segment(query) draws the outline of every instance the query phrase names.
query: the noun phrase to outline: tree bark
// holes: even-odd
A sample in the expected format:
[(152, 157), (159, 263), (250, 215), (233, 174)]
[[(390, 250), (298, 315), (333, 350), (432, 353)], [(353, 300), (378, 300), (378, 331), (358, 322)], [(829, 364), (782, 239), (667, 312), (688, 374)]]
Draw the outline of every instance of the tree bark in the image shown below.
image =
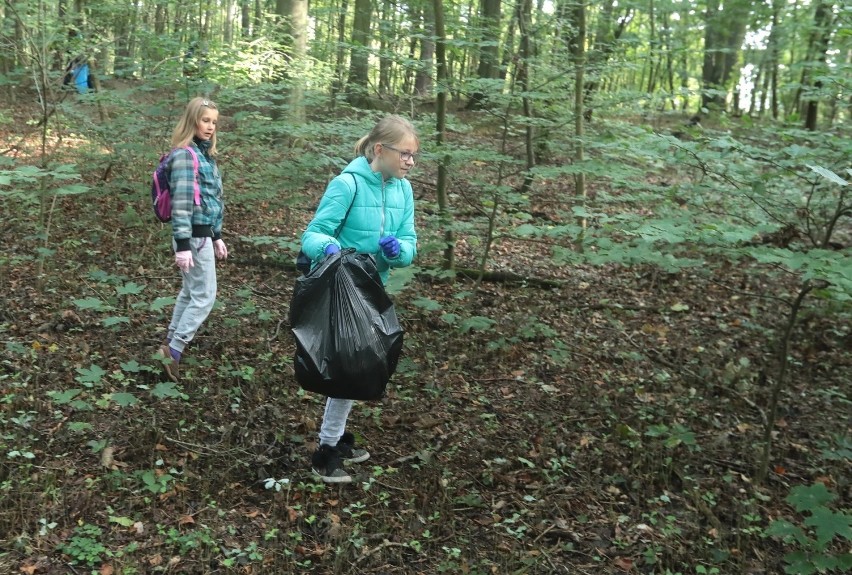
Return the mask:
[(351, 43), (350, 67), (347, 85), (347, 96), (350, 103), (356, 106), (366, 107), (368, 103), (369, 63), (369, 45), (372, 9), (371, 0), (355, 0), (355, 11)]
[(420, 40), (420, 47), (419, 66), (415, 77), (414, 96), (422, 98), (427, 98), (432, 92), (433, 62), (435, 54), (435, 43), (431, 38), (434, 33), (434, 12), (432, 5), (426, 4), (422, 13), (422, 37)]
[(708, 0), (705, 16), (705, 33), (704, 56), (702, 71), (702, 107), (712, 107), (724, 111), (726, 107), (726, 95), (733, 68), (737, 61), (745, 33), (749, 6), (746, 2), (725, 4), (722, 11), (721, 0)]
[[(478, 63), (476, 77), (480, 79), (496, 79), (500, 78), (499, 59), (499, 37), (501, 22), (501, 0), (480, 0), (480, 26), (483, 30), (478, 55)], [(467, 106), (468, 109), (481, 109), (485, 104), (488, 96), (482, 91), (476, 91), (471, 96)]]
[[(827, 53), (831, 33), (832, 13), (832, 5), (823, 0), (817, 4), (814, 15), (814, 29), (810, 38), (814, 48), (808, 52), (813, 54), (813, 61), (805, 64), (813, 69), (808, 69), (808, 80), (807, 84), (812, 86), (813, 90), (817, 92), (822, 88), (822, 81), (818, 79), (814, 80), (825, 67), (827, 60)], [(805, 126), (807, 130), (813, 131), (817, 129), (819, 94), (806, 98)]]
[(435, 145), (439, 155), (437, 183), (437, 198), (441, 224), (444, 229), (445, 246), (443, 267), (450, 270), (454, 268), (454, 240), (451, 215), (448, 207), (447, 178), (448, 174), (447, 165), (451, 159), (448, 153), (440, 154), (444, 144), (446, 127), (447, 88), (446, 38), (442, 0), (433, 0), (433, 6), (436, 40), (435, 46), (437, 86), (436, 127)]
[[(575, 67), (575, 111), (574, 116), (576, 141), (574, 159), (576, 163), (582, 163), (584, 159), (584, 97), (585, 87), (584, 83), (586, 26), (586, 12), (585, 5), (578, 2), (574, 10), (574, 21), (576, 28), (575, 40), (572, 49)], [(576, 196), (585, 202), (586, 196), (585, 174), (579, 171), (575, 176)], [(587, 225), (584, 217), (580, 222), (583, 229)]]
[(251, 7), (250, 0), (240, 0), (240, 19), (241, 37), (245, 39), (249, 38), (251, 33)]

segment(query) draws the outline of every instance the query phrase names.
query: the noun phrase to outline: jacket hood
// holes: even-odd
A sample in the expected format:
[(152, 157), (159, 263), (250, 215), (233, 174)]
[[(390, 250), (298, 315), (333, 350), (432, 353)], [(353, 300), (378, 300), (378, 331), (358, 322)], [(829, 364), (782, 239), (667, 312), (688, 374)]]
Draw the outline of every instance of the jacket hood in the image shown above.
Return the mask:
[[(376, 172), (372, 170), (369, 160), (364, 156), (359, 156), (352, 161), (343, 169), (343, 173), (349, 173), (356, 174), (369, 183), (381, 187), (382, 183), (382, 176), (381, 172)], [(385, 181), (385, 186), (393, 185), (400, 180), (398, 178), (392, 177)]]

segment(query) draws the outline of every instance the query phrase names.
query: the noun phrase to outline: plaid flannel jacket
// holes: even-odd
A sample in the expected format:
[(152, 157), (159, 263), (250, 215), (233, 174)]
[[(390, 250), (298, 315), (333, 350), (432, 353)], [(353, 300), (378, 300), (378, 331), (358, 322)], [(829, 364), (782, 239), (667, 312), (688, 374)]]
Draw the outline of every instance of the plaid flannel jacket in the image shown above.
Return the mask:
[(224, 207), (222, 179), (214, 158), (207, 156), (210, 144), (204, 141), (200, 142), (193, 140), (190, 144), (197, 154), (199, 163), (198, 178), (201, 195), (201, 206), (194, 205), (194, 171), (192, 155), (184, 149), (178, 149), (173, 152), (169, 168), (169, 178), (171, 193), (173, 237), (178, 245), (177, 251), (189, 250), (189, 240), (192, 236), (193, 226), (208, 225), (212, 227), (214, 239), (219, 239), (221, 235)]

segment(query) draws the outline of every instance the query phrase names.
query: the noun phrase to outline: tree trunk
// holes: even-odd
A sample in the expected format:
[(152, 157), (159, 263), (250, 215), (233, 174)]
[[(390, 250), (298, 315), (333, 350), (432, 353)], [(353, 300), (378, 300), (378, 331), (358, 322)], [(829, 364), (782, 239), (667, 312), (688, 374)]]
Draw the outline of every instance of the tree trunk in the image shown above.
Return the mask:
[(393, 63), (392, 58), (387, 54), (391, 51), (396, 39), (391, 31), (396, 30), (395, 12), (390, 0), (382, 0), (381, 25), (380, 44), (379, 83), (378, 90), (380, 94), (387, 94), (391, 92), (391, 75)]
[[(482, 41), (478, 50), (478, 63), (476, 77), (480, 79), (496, 79), (500, 77), (499, 62), (499, 38), (501, 22), (501, 0), (480, 0), (480, 26), (483, 30)], [(484, 106), (487, 96), (484, 91), (476, 91), (471, 95), (467, 109), (480, 109)]]
[(346, 29), (346, 22), (348, 10), (348, 0), (341, 0), (338, 14), (337, 31), (337, 46), (335, 58), (335, 69), (334, 80), (332, 84), (331, 97), (332, 110), (335, 105), (337, 95), (341, 93), (345, 87), (345, 59), (346, 53), (345, 49)]
[(779, 16), (780, 10), (783, 4), (783, 0), (773, 0), (772, 11), (772, 27), (768, 42), (771, 55), (771, 69), (769, 73), (771, 77), (771, 107), (773, 120), (777, 120), (779, 112), (778, 107), (778, 83), (779, 61)]
[(437, 198), (441, 224), (445, 231), (444, 268), (449, 270), (454, 269), (454, 240), (451, 215), (449, 210), (447, 188), (447, 165), (452, 158), (447, 153), (439, 154), (444, 144), (446, 127), (447, 86), (446, 51), (446, 40), (443, 7), (442, 0), (433, 0), (433, 7), (436, 39), (436, 64), (437, 84), (436, 129), (435, 144), (439, 159), (437, 181)]
[(502, 43), (502, 53), (499, 78), (505, 80), (507, 76), (514, 53), (515, 48), (514, 43), (515, 27), (517, 26), (518, 18), (523, 0), (515, 0), (515, 3), (510, 20), (507, 26), (505, 37)]
[(155, 9), (154, 27), (155, 35), (159, 36), (164, 34), (166, 30), (166, 17), (167, 8), (166, 4), (162, 2), (157, 2)]
[(289, 117), (292, 122), (300, 123), (304, 121), (304, 108), (303, 103), (305, 74), (303, 73), (307, 52), (308, 0), (277, 0), (277, 12), (280, 17), (283, 35), (287, 43), (284, 47), (285, 57), (289, 64), (288, 68), (289, 72), (282, 75), (287, 82), (287, 89)]
[(422, 36), (420, 40), (420, 47), (419, 66), (415, 77), (414, 96), (422, 98), (426, 98), (431, 94), (433, 73), (432, 73), (435, 48), (435, 43), (431, 38), (434, 32), (434, 12), (431, 5), (426, 4), (422, 13)]
[(702, 107), (712, 107), (724, 111), (726, 107), (726, 94), (734, 65), (736, 64), (744, 37), (750, 6), (746, 2), (726, 4), (722, 11), (720, 0), (708, 0), (705, 16), (705, 32), (704, 59), (702, 69)]
[(252, 38), (259, 38), (262, 32), (263, 18), (263, 4), (262, 0), (255, 0), (254, 7), (253, 25), (252, 34)]
[(242, 38), (246, 39), (250, 37), (251, 33), (251, 0), (241, 0), (241, 4), (240, 8), (241, 12), (241, 32)]
[[(584, 4), (578, 3), (574, 10), (574, 23), (576, 27), (575, 41), (571, 47), (574, 59), (575, 69), (575, 109), (574, 116), (576, 144), (575, 148), (574, 161), (581, 164), (584, 160), (584, 87), (585, 52), (586, 34), (586, 12)], [(576, 196), (585, 202), (586, 196), (585, 174), (579, 171), (575, 176)], [(586, 221), (583, 217), (580, 225), (585, 229)]]
[(351, 44), (350, 67), (347, 85), (347, 95), (349, 102), (357, 107), (361, 106), (365, 107), (368, 103), (369, 65), (369, 47), (372, 7), (370, 0), (355, 0), (355, 11)]
[(517, 65), (518, 73), (518, 79), (523, 91), (522, 104), (524, 116), (527, 120), (525, 127), (525, 141), (526, 171), (521, 190), (522, 195), (530, 192), (535, 164), (534, 132), (533, 125), (534, 113), (530, 96), (531, 87), (530, 68), (532, 64), (534, 50), (532, 38), (532, 0), (522, 0), (519, 6), (521, 10), (518, 15), (518, 26), (520, 37), (519, 61)]
[(230, 46), (233, 44), (234, 32), (234, 9), (233, 0), (225, 0), (224, 5), (224, 19), (223, 40), (226, 46)]
[[(812, 61), (805, 64), (809, 67), (814, 67), (809, 70), (807, 85), (811, 85), (812, 78), (818, 78), (825, 67), (827, 59), (827, 53), (831, 33), (832, 13), (833, 6), (823, 0), (817, 4), (814, 15), (814, 27), (811, 37), (813, 49), (808, 51), (814, 55)], [(813, 131), (817, 130), (819, 91), (823, 85), (821, 80), (817, 79), (812, 82), (813, 91), (818, 93), (807, 98), (806, 103), (805, 126), (807, 130)]]

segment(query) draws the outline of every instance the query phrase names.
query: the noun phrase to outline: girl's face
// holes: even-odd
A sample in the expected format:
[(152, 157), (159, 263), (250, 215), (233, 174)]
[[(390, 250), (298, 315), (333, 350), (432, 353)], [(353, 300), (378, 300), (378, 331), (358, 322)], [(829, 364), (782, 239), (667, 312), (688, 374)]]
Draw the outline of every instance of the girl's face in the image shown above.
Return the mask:
[(391, 144), (383, 143), (376, 144), (376, 158), (374, 167), (381, 171), (385, 176), (397, 178), (404, 178), (414, 166), (418, 158), (419, 147), (416, 140), (413, 136), (409, 135), (396, 143)]
[(203, 141), (210, 140), (215, 132), (218, 120), (219, 110), (204, 107), (201, 118), (198, 120), (195, 134), (197, 138)]

